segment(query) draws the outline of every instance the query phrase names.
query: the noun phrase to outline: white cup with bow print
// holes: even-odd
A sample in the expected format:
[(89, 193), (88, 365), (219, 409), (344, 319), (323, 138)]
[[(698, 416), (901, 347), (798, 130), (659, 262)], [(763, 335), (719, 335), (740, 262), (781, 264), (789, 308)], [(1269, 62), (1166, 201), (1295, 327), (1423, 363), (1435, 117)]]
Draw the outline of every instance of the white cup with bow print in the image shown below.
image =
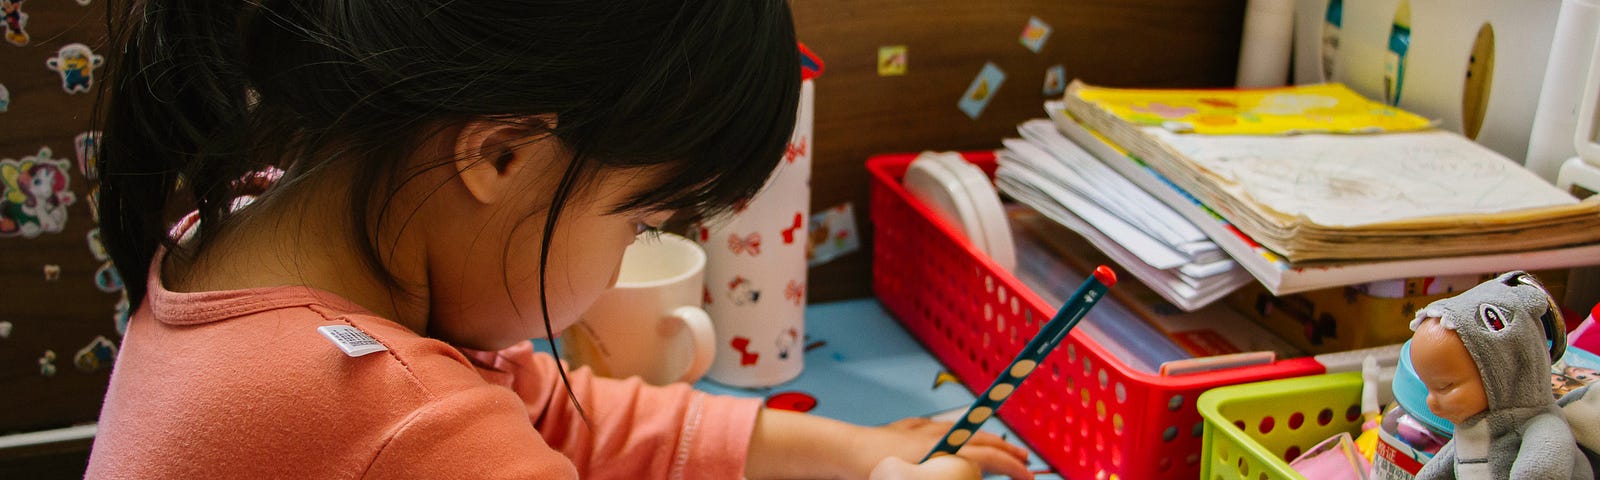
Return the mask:
[(806, 255), (812, 149), (813, 81), (803, 81), (795, 131), (783, 159), (760, 193), (735, 209), (735, 215), (710, 225), (697, 227), (690, 234), (703, 245), (709, 258), (703, 295), (703, 307), (716, 322), (716, 357), (707, 377), (715, 382), (738, 387), (766, 387), (784, 383), (798, 376), (803, 369), (805, 344), (804, 322), (807, 263)]

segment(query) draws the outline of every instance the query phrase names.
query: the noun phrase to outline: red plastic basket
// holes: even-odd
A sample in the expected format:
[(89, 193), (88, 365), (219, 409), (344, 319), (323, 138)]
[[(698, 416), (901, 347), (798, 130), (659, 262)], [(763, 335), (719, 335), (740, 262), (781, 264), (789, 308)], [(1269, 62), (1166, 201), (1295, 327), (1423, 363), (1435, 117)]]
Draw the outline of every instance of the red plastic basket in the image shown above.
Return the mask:
[[(1197, 478), (1200, 468), (1204, 422), (1195, 405), (1199, 394), (1212, 387), (1323, 373), (1325, 368), (1310, 358), (1282, 360), (1272, 364), (1179, 376), (1160, 376), (1133, 370), (1076, 329), (998, 412), (1001, 419), (1063, 476), (1078, 479), (1108, 479)], [(915, 154), (898, 154), (871, 158), (867, 164), (872, 183), (870, 215), (875, 226), (874, 287), (877, 297), (895, 317), (973, 392), (985, 389), (1056, 310), (967, 242), (957, 229), (914, 198), (899, 184)], [(993, 152), (967, 153), (966, 158), (992, 175), (996, 167)]]

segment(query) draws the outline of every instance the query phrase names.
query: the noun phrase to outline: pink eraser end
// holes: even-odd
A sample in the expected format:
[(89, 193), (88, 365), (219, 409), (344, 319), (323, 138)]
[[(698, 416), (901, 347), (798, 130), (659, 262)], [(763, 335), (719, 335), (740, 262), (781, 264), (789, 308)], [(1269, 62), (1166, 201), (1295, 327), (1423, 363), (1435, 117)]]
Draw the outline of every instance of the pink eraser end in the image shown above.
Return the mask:
[(1117, 280), (1113, 271), (1108, 267), (1104, 265), (1100, 265), (1094, 270), (1093, 274), (1094, 278), (1108, 287), (1114, 285)]

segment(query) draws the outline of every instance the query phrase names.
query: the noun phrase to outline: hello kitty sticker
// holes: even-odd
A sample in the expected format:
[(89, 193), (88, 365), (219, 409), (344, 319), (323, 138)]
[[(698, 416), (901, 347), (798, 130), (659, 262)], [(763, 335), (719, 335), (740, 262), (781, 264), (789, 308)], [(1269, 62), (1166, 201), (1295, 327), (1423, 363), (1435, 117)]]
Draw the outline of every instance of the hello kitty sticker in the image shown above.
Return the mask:
[(104, 57), (93, 53), (89, 47), (80, 43), (72, 43), (61, 47), (56, 56), (48, 59), (45, 64), (50, 70), (58, 72), (62, 80), (62, 89), (69, 94), (86, 93), (92, 89), (93, 84), (94, 70), (103, 65)]
[(15, 237), (34, 238), (44, 233), (58, 233), (64, 228), (68, 217), (68, 208), (77, 199), (69, 187), (71, 163), (67, 160), (53, 158), (51, 150), (42, 146), (35, 155), (16, 159), (0, 159), (0, 184), (3, 188), (3, 193), (0, 197), (0, 237)]

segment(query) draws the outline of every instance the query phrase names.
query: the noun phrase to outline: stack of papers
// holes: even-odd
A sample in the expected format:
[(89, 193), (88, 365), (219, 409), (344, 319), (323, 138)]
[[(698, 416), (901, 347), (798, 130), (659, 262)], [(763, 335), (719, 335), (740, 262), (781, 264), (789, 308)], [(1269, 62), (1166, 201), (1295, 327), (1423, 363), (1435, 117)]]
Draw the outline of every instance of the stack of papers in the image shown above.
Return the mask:
[[(1339, 90), (1311, 91), (1304, 88), (1261, 91), (1146, 91), (1094, 88), (1075, 82), (1065, 97), (1065, 108), (1085, 125), (1125, 149), (1265, 247), (1297, 265), (1356, 260), (1408, 259), (1535, 250), (1600, 241), (1600, 201), (1579, 201), (1506, 158), (1453, 132), (1420, 128), (1398, 132), (1395, 125), (1371, 124), (1370, 130), (1392, 133), (1361, 134), (1360, 119), (1392, 119), (1410, 115), (1367, 100), (1339, 95)], [(1306, 121), (1315, 123), (1319, 117), (1348, 120), (1343, 124), (1328, 120), (1328, 131), (1342, 134), (1307, 133)], [(1204, 134), (1208, 123), (1252, 126), (1248, 134), (1226, 129), (1219, 134)], [(1276, 129), (1270, 114), (1303, 121)]]
[(1046, 110), (1058, 129), (1105, 164), (1176, 211), (1203, 231), (1273, 294), (1284, 295), (1318, 289), (1409, 277), (1473, 274), (1521, 269), (1537, 270), (1600, 264), (1600, 242), (1554, 248), (1460, 256), (1333, 262), (1320, 262), (1310, 265), (1292, 263), (1258, 243), (1194, 196), (1128, 152), (1068, 114), (1062, 102), (1046, 102)]
[(1107, 166), (1059, 132), (1050, 120), (1037, 118), (1018, 127), (1023, 139), (1008, 139), (1001, 154), (995, 180), (1001, 191), (1080, 235), (1168, 301), (1186, 311), (1198, 310), (1251, 281), (1251, 277), (1191, 222)]

